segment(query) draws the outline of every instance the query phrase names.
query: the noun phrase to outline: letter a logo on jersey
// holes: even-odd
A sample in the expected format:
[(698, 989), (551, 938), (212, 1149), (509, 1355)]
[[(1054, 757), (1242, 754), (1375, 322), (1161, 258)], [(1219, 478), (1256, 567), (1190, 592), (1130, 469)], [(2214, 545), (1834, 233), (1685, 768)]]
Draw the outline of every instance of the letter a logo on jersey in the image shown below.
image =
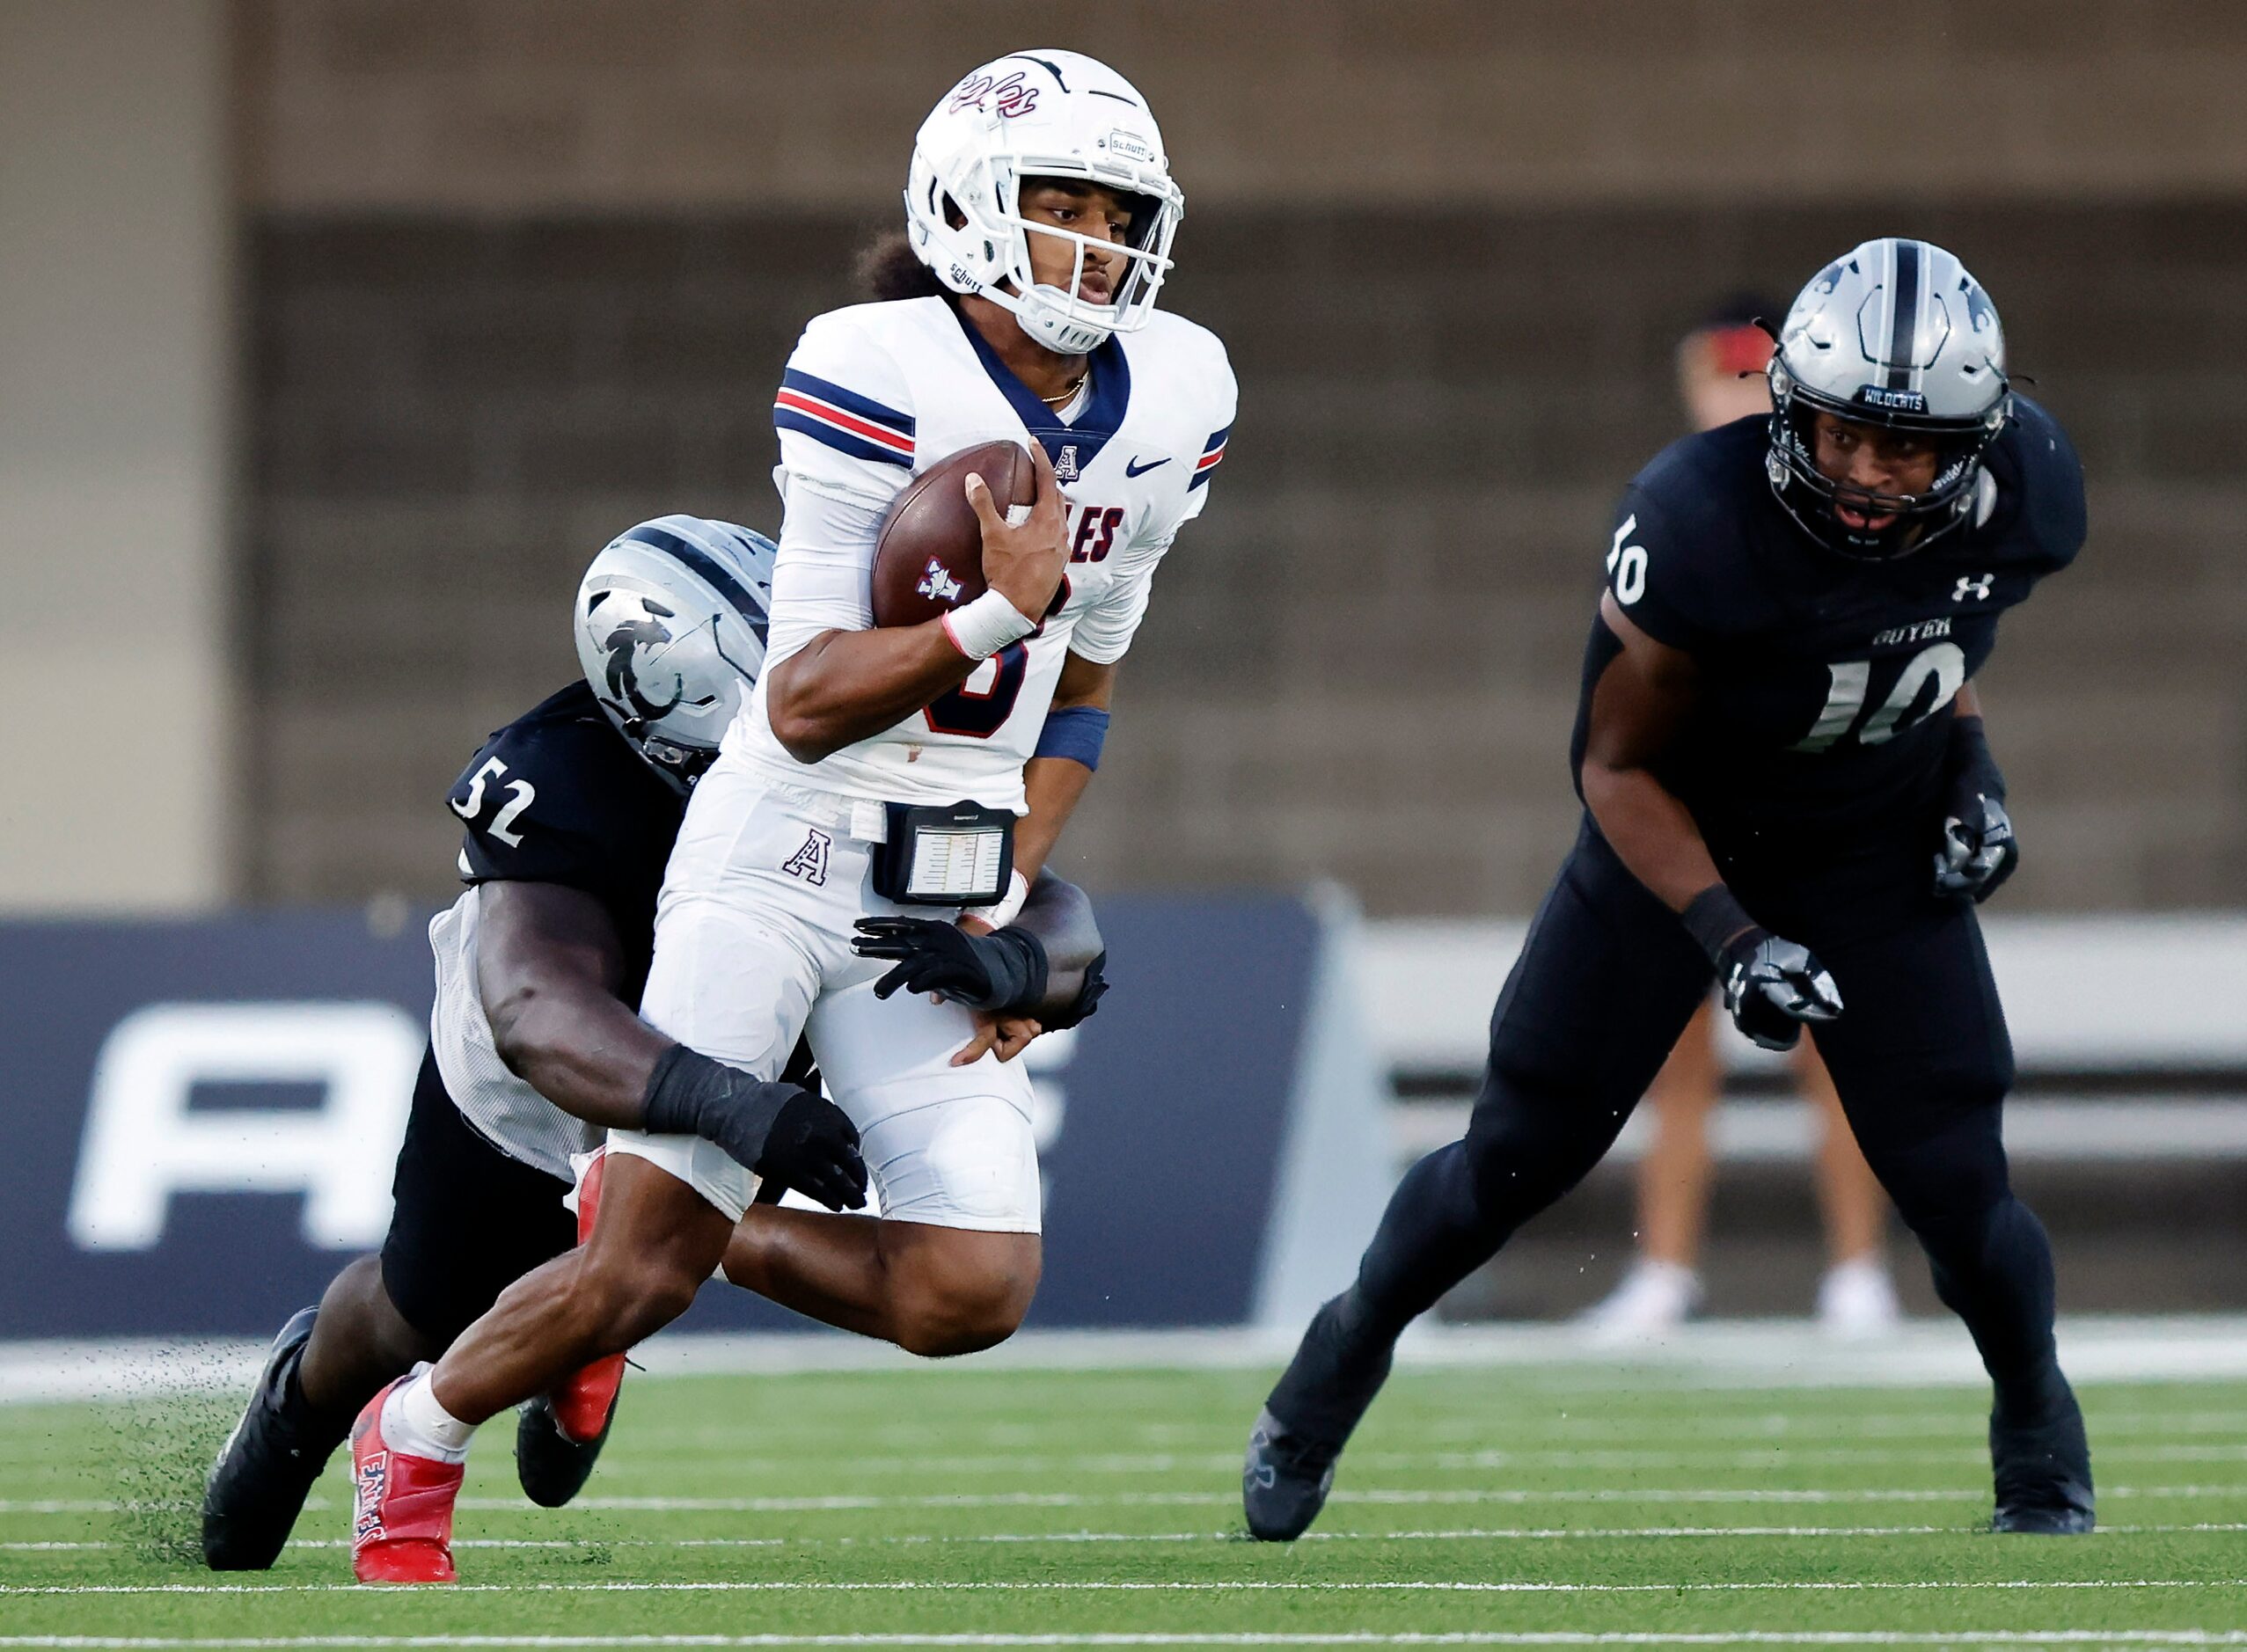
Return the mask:
[(812, 885), (824, 887), (832, 838), (816, 829), (809, 829), (804, 844), (791, 855), (779, 867), (785, 874), (798, 878)]

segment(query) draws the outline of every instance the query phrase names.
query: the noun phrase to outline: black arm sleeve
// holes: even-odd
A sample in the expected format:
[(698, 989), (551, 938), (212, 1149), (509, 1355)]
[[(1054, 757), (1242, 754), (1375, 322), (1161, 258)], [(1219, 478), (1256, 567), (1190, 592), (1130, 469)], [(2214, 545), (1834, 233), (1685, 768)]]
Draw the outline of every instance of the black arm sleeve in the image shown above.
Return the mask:
[(1102, 972), (1107, 953), (1089, 897), (1080, 888), (1049, 872), (1042, 872), (1012, 927), (1027, 931), (1040, 942), (1047, 961), (1045, 991), (1039, 1004), (1028, 1010), (1048, 1031), (1075, 1026), (1091, 1013), (1108, 985)]

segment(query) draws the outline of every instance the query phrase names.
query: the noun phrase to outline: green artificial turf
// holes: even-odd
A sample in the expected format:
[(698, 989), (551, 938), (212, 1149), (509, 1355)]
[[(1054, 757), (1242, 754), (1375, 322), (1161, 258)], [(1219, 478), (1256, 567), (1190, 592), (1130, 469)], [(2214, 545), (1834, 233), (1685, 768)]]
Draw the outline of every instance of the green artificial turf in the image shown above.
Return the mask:
[(507, 1422), (479, 1442), (458, 1529), (462, 1589), (369, 1590), (349, 1587), (348, 1484), (338, 1458), (280, 1566), (263, 1576), (216, 1578), (194, 1567), (192, 1495), (234, 1400), (0, 1407), (0, 1646), (374, 1637), (373, 1645), (489, 1637), (486, 1644), (632, 1645), (633, 1637), (830, 1638), (829, 1644), (1183, 1643), (1199, 1637), (1533, 1643), (2067, 1644), (2247, 1643), (2247, 1385), (2170, 1383), (2087, 1386), (2104, 1529), (2087, 1539), (1990, 1536), (1982, 1393), (1962, 1389), (1706, 1389), (1613, 1369), (1401, 1371), (1345, 1457), (1335, 1498), (1311, 1539), (1285, 1548), (1239, 1538), (1238, 1459), (1269, 1372), (978, 1371), (971, 1362), (897, 1372), (630, 1380), (609, 1452), (577, 1508), (548, 1514), (516, 1494)]

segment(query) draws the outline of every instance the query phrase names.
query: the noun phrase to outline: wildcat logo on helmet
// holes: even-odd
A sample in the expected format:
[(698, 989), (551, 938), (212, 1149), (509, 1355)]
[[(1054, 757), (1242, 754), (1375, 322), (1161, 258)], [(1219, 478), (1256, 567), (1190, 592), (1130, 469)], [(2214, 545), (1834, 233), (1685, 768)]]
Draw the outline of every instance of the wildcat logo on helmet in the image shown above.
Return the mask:
[(671, 633), (655, 618), (635, 618), (622, 624), (610, 632), (602, 644), (606, 654), (605, 677), (611, 698), (626, 703), (640, 720), (649, 721), (659, 720), (681, 705), (684, 697), (684, 678), (675, 674), (671, 698), (659, 703), (642, 693), (635, 663), (636, 652), (640, 647), (657, 647), (671, 642)]
[[(971, 107), (996, 113), (1000, 118), (1011, 118), (1031, 113), (1036, 108), (1039, 89), (1025, 85), (1026, 71), (1016, 69), (999, 80), (980, 71), (969, 77), (956, 88), (949, 103), (949, 112), (956, 113)], [(995, 111), (988, 108), (991, 102), (996, 102)]]

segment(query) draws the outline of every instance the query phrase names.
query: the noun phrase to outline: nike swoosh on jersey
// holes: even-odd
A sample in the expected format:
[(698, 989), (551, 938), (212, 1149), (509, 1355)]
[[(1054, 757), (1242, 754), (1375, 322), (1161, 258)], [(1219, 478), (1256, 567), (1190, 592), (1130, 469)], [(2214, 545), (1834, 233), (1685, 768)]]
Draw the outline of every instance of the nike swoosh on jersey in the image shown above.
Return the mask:
[(1142, 464), (1136, 460), (1127, 461), (1125, 470), (1126, 479), (1133, 479), (1170, 462), (1170, 458), (1167, 457), (1149, 463)]

